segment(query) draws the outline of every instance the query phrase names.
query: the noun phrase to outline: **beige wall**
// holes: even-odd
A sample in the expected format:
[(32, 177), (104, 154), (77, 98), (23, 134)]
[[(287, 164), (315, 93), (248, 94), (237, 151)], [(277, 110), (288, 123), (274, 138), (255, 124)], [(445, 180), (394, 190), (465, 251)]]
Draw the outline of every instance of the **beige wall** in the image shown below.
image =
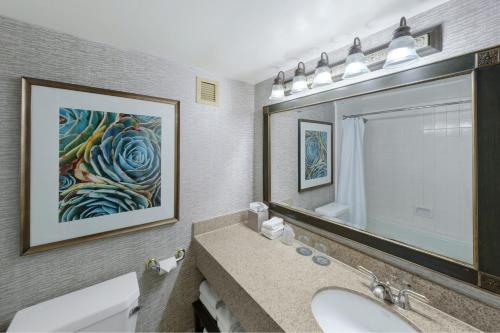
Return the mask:
[[(0, 330), (5, 329), (16, 311), (39, 302), (133, 271), (137, 271), (141, 293), (138, 331), (153, 331), (165, 329), (185, 330), (193, 327), (190, 304), (196, 297), (196, 285), (200, 278), (189, 256), (181, 270), (160, 278), (144, 272), (144, 261), (150, 257), (165, 258), (173, 255), (178, 247), (188, 248), (191, 240), (191, 223), (195, 221), (246, 208), (252, 197), (253, 173), (252, 167), (254, 86), (231, 80), (197, 69), (172, 63), (160, 58), (84, 40), (62, 33), (0, 17), (0, 178)], [(62, 248), (26, 257), (19, 257), (19, 184), (21, 76), (26, 76), (131, 92), (180, 100), (180, 223)], [(196, 75), (220, 81), (220, 106), (216, 108), (195, 103)], [(167, 304), (171, 295), (177, 295), (177, 308), (168, 311), (178, 310), (180, 314), (168, 318), (176, 318), (176, 322), (165, 320)], [(187, 292), (173, 291), (180, 289)]]

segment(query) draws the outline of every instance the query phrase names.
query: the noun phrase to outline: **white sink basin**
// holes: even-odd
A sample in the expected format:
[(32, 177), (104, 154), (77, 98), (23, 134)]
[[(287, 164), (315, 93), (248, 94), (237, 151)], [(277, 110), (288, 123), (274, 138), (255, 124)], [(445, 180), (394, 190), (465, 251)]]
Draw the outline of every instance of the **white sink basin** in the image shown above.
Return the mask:
[(343, 289), (327, 289), (316, 294), (312, 301), (311, 307), (315, 318), (325, 333), (336, 332), (420, 332), (411, 325), (411, 324), (396, 313), (388, 309), (374, 300), (355, 292)]

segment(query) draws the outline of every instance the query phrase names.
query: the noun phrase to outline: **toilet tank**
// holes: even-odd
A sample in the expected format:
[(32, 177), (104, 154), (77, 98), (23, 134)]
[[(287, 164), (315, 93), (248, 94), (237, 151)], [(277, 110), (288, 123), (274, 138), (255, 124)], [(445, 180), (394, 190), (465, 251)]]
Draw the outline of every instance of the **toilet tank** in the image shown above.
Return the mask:
[(6, 332), (53, 332), (57, 331), (74, 332), (134, 332), (137, 318), (139, 291), (136, 273), (132, 272), (104, 282), (40, 303), (17, 312)]

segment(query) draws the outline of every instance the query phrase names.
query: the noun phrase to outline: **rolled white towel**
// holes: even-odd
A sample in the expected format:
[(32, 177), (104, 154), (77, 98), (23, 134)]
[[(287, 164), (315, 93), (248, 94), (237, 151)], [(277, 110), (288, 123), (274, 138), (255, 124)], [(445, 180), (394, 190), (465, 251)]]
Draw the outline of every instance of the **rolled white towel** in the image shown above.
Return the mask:
[(272, 232), (282, 230), (284, 228), (284, 224), (279, 224), (272, 227), (264, 226), (260, 229), (263, 230), (265, 230), (269, 232)]
[(261, 229), (261, 234), (268, 238), (272, 240), (282, 235), (283, 233), (284, 228), (280, 228), (282, 229), (274, 231), (269, 231), (266, 229)]
[(230, 327), (226, 327), (222, 322), (217, 321), (217, 325), (219, 329), (220, 332), (223, 333), (229, 333), (230, 331)]
[(221, 332), (229, 332), (233, 326), (233, 325), (238, 324), (238, 321), (227, 307), (228, 306), (224, 305), (218, 308), (216, 312), (218, 325), (221, 330)]
[(217, 308), (222, 302), (220, 297), (219, 296), (206, 280), (204, 280), (200, 285), (199, 289), (200, 293), (200, 297), (203, 296), (205, 300), (212, 308), (217, 309)]
[(271, 229), (275, 227), (283, 224), (283, 219), (278, 217), (272, 217), (272, 218), (268, 220), (263, 222), (262, 225), (263, 228), (269, 228)]
[(245, 332), (245, 331), (239, 322), (237, 322), (230, 327), (224, 326), (224, 324), (222, 322), (218, 321), (217, 324), (220, 331), (221, 332), (232, 333), (241, 332)]
[(218, 327), (220, 331), (220, 332), (227, 333), (245, 332), (240, 323), (238, 322), (229, 327), (223, 326), (225, 325), (220, 322), (217, 322)]
[(245, 331), (239, 322), (235, 324), (231, 327), (230, 331), (231, 333), (236, 332), (234, 333), (239, 332), (245, 332)]
[(216, 307), (213, 306), (206, 298), (204, 294), (200, 294), (200, 296), (199, 298), (201, 302), (205, 307), (213, 318), (216, 319)]

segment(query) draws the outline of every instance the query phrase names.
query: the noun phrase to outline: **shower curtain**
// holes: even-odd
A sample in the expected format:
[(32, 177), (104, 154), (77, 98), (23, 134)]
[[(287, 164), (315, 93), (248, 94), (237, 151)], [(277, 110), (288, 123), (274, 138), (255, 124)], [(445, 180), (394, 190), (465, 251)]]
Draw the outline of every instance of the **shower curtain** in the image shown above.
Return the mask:
[(361, 229), (366, 229), (367, 223), (366, 200), (364, 176), (364, 162), (363, 155), (364, 141), (365, 123), (362, 118), (348, 118), (342, 121), (342, 133), (340, 155), (338, 181), (336, 200), (339, 203), (349, 206), (350, 218), (345, 223), (353, 227)]

